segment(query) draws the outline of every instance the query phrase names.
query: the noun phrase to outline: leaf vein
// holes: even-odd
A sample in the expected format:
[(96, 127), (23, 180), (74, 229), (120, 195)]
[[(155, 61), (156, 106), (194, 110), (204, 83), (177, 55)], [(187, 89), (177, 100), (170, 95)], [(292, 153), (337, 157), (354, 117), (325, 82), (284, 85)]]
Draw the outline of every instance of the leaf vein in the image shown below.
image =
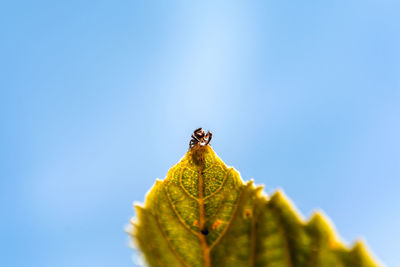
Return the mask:
[(230, 220), (229, 220), (227, 225), (223, 231), (220, 235), (210, 246), (210, 250), (217, 244), (219, 243), (223, 236), (224, 236), (231, 225), (232, 222), (236, 217), (238, 213), (238, 208), (239, 204), (242, 200), (243, 191), (247, 188), (247, 186), (243, 186), (241, 189), (237, 202), (236, 202), (234, 211), (232, 216)]

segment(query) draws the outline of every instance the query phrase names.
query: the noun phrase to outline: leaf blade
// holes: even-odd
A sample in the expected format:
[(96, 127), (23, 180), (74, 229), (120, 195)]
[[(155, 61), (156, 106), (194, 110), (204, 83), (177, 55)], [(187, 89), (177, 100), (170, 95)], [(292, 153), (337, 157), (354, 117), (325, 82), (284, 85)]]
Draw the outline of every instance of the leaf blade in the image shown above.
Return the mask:
[(360, 242), (350, 250), (340, 243), (332, 227), (321, 213), (316, 213), (308, 222), (304, 222), (283, 192), (277, 191), (269, 198), (261, 194), (262, 187), (255, 187), (251, 181), (244, 184), (238, 172), (232, 168), (227, 167), (209, 146), (197, 146), (192, 149), (174, 166), (170, 169), (164, 181), (157, 181), (146, 198), (144, 207), (137, 207), (137, 223), (133, 224), (134, 231), (132, 236), (145, 256), (149, 266), (194, 266), (199, 267), (222, 266), (256, 266), (315, 267), (344, 266), (377, 267), (377, 263)]

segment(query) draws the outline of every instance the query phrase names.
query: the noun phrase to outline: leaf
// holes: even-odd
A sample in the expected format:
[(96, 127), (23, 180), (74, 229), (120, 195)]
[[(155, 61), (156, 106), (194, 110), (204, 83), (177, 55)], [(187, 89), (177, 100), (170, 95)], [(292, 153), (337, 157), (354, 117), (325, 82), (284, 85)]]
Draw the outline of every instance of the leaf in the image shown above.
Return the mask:
[(357, 242), (350, 250), (341, 244), (327, 221), (321, 213), (317, 213), (307, 222), (303, 222), (285, 195), (279, 190), (269, 198), (262, 194), (262, 187), (255, 187), (252, 181), (243, 183), (238, 172), (232, 168), (226, 166), (210, 147), (197, 145), (190, 149), (180, 162), (171, 168), (163, 182), (158, 179), (146, 198), (144, 207), (136, 206), (137, 220), (132, 220), (133, 229), (130, 233), (143, 253), (149, 266), (205, 266), (232, 267), (237, 266), (312, 267), (316, 266), (327, 267), (349, 266), (354, 267), (369, 267), (378, 266), (361, 242)]

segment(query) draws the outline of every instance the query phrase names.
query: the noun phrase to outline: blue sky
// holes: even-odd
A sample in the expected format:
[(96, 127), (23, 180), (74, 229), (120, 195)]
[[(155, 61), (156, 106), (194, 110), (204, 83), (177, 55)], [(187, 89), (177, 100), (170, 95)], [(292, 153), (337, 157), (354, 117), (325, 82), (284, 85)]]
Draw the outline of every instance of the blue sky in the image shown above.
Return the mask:
[(341, 237), (349, 244), (362, 237), (382, 262), (389, 266), (399, 266), (400, 214), (400, 27), (400, 3), (394, 0), (300, 1), (203, 1), (199, 3), (176, 1), (10, 1), (3, 3), (0, 12), (0, 206), (3, 215), (0, 221), (0, 265), (13, 267), (116, 266), (135, 266), (139, 258), (129, 247), (124, 228), (133, 214), (132, 201), (142, 201), (156, 178), (164, 178), (167, 172), (186, 152), (191, 132), (201, 126), (214, 132), (212, 147), (225, 162), (239, 170), (244, 180), (252, 178), (259, 184), (264, 184), (267, 194), (281, 187), (307, 218), (316, 209), (322, 209), (332, 219)]

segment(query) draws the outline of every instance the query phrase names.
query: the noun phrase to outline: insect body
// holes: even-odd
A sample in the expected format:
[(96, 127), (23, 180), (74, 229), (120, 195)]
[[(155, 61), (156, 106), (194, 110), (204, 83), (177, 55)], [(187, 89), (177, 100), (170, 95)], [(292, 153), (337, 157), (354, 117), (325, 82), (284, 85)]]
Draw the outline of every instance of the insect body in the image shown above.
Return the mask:
[(205, 131), (201, 128), (199, 128), (195, 130), (191, 137), (192, 137), (189, 144), (189, 149), (193, 148), (196, 145), (205, 146), (209, 144), (211, 140), (212, 136), (212, 133), (208, 131), (206, 135)]

